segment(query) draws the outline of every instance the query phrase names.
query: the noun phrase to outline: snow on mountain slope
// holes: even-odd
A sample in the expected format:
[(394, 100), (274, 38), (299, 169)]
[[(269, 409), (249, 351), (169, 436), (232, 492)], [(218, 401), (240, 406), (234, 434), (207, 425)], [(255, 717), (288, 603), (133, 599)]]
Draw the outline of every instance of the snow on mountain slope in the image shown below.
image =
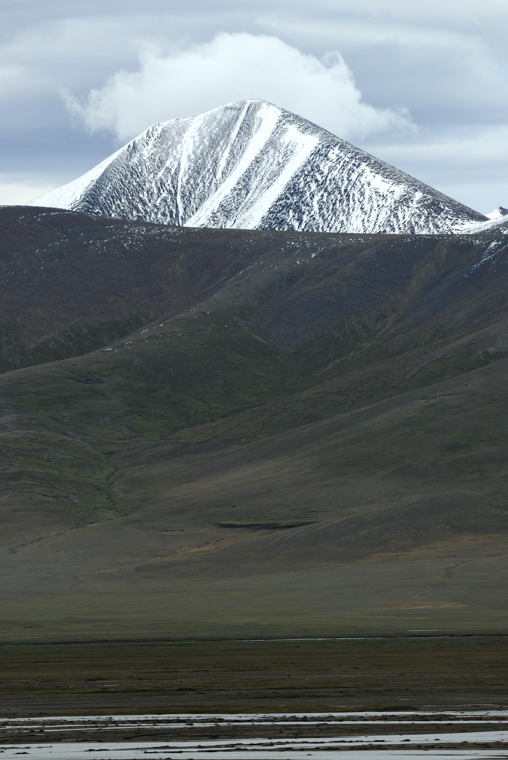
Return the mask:
[(499, 206), (494, 210), (490, 213), (486, 215), (488, 219), (495, 220), (500, 220), (498, 219), (504, 218), (508, 216), (508, 209), (505, 208), (501, 206)]
[(462, 232), (475, 223), (486, 222), (485, 217), (302, 118), (266, 102), (249, 100), (233, 103), (195, 117), (180, 118), (153, 126), (81, 178), (34, 200), (30, 205), (51, 206), (111, 217), (185, 226), (250, 229), (261, 228), (314, 231), (368, 233), (445, 233)]
[(505, 234), (508, 234), (508, 210), (500, 206), (494, 211), (488, 214), (486, 221), (482, 222), (476, 223), (465, 229), (465, 232), (475, 233), (480, 232), (493, 232)]

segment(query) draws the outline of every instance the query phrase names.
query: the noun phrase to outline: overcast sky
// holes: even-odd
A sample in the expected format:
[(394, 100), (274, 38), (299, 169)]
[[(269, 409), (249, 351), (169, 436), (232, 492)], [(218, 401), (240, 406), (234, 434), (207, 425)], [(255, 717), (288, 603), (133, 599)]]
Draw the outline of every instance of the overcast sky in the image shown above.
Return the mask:
[(1, 35), (2, 154), (0, 203), (21, 203), (79, 176), (156, 121), (197, 114), (228, 102), (248, 98), (265, 99), (299, 114), (483, 213), (508, 202), (508, 0), (427, 0), (421, 4), (403, 0), (100, 0), (0, 0), (2, 15)]

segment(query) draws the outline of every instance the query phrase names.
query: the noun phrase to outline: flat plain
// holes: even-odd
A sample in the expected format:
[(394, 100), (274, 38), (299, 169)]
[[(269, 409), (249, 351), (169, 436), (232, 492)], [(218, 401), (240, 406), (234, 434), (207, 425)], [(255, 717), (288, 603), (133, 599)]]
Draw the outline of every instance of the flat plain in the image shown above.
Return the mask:
[(508, 639), (504, 635), (434, 637), (421, 635), (410, 637), (347, 638), (331, 640), (213, 641), (145, 641), (58, 643), (20, 643), (1, 646), (0, 713), (2, 717), (160, 713), (233, 713), (363, 711), (487, 710), (506, 708), (508, 673)]

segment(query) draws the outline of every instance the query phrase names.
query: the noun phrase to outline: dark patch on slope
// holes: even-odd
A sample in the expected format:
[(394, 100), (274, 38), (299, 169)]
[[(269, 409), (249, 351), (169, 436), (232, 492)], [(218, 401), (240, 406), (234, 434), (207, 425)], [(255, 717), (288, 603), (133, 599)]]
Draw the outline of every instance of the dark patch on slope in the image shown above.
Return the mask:
[[(508, 511), (483, 494), (464, 490), (411, 496), (391, 507), (355, 516), (296, 527), (282, 531), (273, 528), (269, 533), (243, 540), (238, 544), (214, 551), (195, 565), (191, 562), (173, 563), (168, 569), (171, 573), (191, 575), (196, 572), (217, 575), (228, 575), (234, 567), (237, 575), (253, 575), (267, 573), (289, 572), (302, 567), (318, 567), (323, 565), (350, 563), (379, 554), (391, 555), (434, 544), (455, 536), (508, 534)], [(139, 568), (142, 573), (160, 572), (156, 566), (146, 565)]]

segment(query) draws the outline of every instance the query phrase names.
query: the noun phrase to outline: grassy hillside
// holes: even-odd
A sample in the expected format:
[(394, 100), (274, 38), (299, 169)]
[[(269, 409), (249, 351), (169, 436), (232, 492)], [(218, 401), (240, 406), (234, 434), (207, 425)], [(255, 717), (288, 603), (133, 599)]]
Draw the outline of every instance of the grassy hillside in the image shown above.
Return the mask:
[[(5, 320), (23, 320), (23, 329), (3, 345), (5, 362), (46, 361), (1, 374), (2, 518), (3, 636), (13, 635), (34, 624), (41, 633), (128, 635), (154, 631), (160, 635), (329, 634), (347, 630), (405, 630), (409, 628), (504, 629), (508, 623), (502, 585), (491, 581), (505, 572), (508, 537), (506, 441), (506, 238), (489, 234), (457, 237), (365, 236), (172, 229), (35, 209), (12, 211), (4, 261), (18, 263), (16, 300), (5, 276)], [(118, 327), (115, 341), (86, 353), (90, 346), (68, 339), (107, 319)], [(50, 333), (68, 357), (55, 362), (46, 351)], [(77, 242), (96, 236), (95, 254)], [(20, 255), (21, 231), (30, 230)]]

